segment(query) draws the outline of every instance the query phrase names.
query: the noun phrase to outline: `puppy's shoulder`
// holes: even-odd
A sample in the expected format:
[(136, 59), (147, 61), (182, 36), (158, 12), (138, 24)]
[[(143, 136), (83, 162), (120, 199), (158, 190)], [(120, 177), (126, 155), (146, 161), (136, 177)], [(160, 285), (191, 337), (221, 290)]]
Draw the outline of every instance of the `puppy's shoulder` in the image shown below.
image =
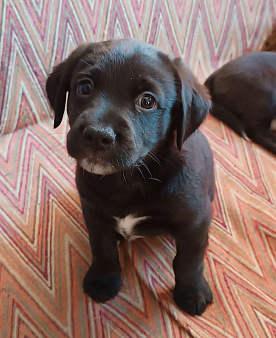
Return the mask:
[(210, 146), (207, 139), (203, 133), (198, 129), (184, 142), (181, 153), (186, 157), (196, 157), (200, 155), (200, 154), (204, 154), (206, 156), (212, 156), (212, 154)]

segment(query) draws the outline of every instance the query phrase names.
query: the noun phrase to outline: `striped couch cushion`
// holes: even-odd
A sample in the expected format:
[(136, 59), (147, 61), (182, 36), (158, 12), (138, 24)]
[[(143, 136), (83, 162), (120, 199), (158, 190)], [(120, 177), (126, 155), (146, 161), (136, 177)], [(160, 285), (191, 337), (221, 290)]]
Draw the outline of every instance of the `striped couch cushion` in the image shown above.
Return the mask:
[(202, 317), (192, 318), (180, 311), (171, 299), (174, 282), (172, 262), (175, 252), (173, 240), (168, 237), (136, 240), (132, 243), (124, 242), (120, 247), (123, 283), (122, 289), (115, 299), (105, 304), (97, 304), (82, 293), (82, 280), (92, 259), (74, 178), (74, 161), (66, 154), (66, 137), (68, 122), (66, 117), (58, 129), (53, 130), (50, 110), (44, 94), (45, 80), (49, 71), (82, 41), (97, 41), (116, 37), (135, 37), (154, 44), (170, 54), (177, 56), (182, 55), (202, 81), (216, 68), (230, 59), (242, 54), (259, 49), (276, 15), (276, 0), (201, 1), (141, 0), (80, 1), (66, 0), (32, 0), (28, 1), (2, 0), (0, 4), (1, 22), (0, 54), (1, 58), (0, 80), (1, 124), (0, 148), (0, 337), (221, 337), (276, 337), (276, 227), (276, 159), (260, 147), (235, 135), (232, 131), (209, 115), (201, 128), (211, 144), (215, 160), (216, 188), (209, 245), (205, 258), (205, 274), (214, 294), (214, 304), (208, 308)]

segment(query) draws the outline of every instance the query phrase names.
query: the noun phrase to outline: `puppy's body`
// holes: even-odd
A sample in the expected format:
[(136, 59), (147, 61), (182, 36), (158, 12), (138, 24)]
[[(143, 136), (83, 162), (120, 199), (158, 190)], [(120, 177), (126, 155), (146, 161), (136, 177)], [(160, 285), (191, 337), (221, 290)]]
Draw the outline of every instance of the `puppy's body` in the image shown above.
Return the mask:
[[(185, 143), (181, 154), (175, 148), (169, 153), (159, 151), (160, 156), (157, 162), (150, 158), (145, 160), (146, 167), (140, 166), (140, 171), (136, 168), (101, 177), (90, 173), (78, 166), (76, 178), (77, 185), (81, 198), (90, 203), (90, 210), (94, 209), (94, 213), (100, 214), (109, 219), (109, 223), (128, 239), (147, 236), (153, 236), (163, 234), (176, 234), (182, 228), (186, 229), (200, 223), (205, 220), (209, 220), (211, 214), (210, 210), (214, 184), (212, 154), (206, 138), (200, 131), (196, 131)], [(126, 227), (125, 235), (121, 232)], [(102, 226), (104, 232), (105, 224)], [(130, 234), (127, 229), (131, 229)], [(121, 224), (122, 228), (117, 226)]]
[(276, 116), (276, 53), (270, 52), (259, 52), (245, 55), (231, 61), (226, 64), (216, 71), (206, 80), (205, 84), (209, 90), (212, 98), (213, 104), (211, 114), (212, 114), (230, 127), (241, 136), (246, 136), (262, 146), (274, 154), (276, 154), (276, 136), (274, 132)]
[(214, 193), (213, 159), (207, 140), (197, 128), (204, 119), (210, 107), (209, 97), (203, 87), (198, 84), (192, 74), (180, 59), (171, 59), (154, 47), (135, 41), (119, 40), (79, 47), (67, 60), (56, 68), (47, 80), (47, 91), (50, 102), (55, 111), (55, 127), (59, 124), (62, 118), (65, 102), (65, 93), (69, 91), (67, 112), (71, 129), (67, 137), (67, 145), (68, 153), (77, 160), (76, 181), (81, 200), (85, 220), (89, 235), (93, 259), (91, 266), (84, 279), (84, 290), (96, 301), (103, 302), (115, 296), (119, 292), (121, 281), (121, 270), (117, 246), (117, 240), (123, 237), (127, 239), (164, 234), (171, 234), (176, 240), (177, 253), (173, 264), (176, 282), (174, 298), (179, 307), (192, 315), (201, 314), (212, 300), (212, 294), (203, 276), (203, 259), (208, 240), (208, 230), (211, 219), (211, 203)]

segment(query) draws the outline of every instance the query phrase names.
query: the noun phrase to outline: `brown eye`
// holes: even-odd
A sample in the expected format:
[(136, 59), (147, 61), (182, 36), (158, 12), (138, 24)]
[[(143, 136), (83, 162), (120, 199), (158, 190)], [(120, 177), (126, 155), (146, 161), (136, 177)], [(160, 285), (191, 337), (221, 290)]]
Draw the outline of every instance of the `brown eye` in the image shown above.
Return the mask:
[(93, 90), (91, 82), (88, 80), (84, 80), (82, 81), (78, 84), (77, 91), (79, 95), (83, 96), (87, 96), (91, 94), (92, 92), (92, 88)]
[(136, 104), (140, 107), (147, 110), (153, 109), (156, 105), (157, 103), (155, 97), (150, 94), (144, 94), (138, 99)]

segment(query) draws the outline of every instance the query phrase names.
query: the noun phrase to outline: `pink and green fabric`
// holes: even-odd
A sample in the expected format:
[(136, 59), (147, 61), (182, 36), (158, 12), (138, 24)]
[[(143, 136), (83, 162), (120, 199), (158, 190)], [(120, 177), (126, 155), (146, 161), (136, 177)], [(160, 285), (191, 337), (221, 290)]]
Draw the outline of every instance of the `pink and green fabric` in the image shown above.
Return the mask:
[(0, 337), (221, 337), (276, 337), (276, 158), (258, 146), (239, 137), (210, 115), (201, 128), (211, 144), (215, 160), (216, 189), (209, 245), (206, 256), (205, 274), (214, 294), (214, 302), (201, 317), (190, 317), (179, 310), (171, 299), (174, 282), (172, 262), (175, 252), (174, 243), (170, 237), (137, 240), (131, 243), (125, 242), (120, 248), (122, 266), (123, 286), (118, 296), (105, 304), (96, 304), (82, 292), (82, 281), (91, 259), (87, 233), (81, 213), (80, 203), (74, 180), (74, 163), (66, 153), (66, 135), (68, 124), (66, 118), (58, 129), (53, 130), (52, 114), (45, 96), (46, 75), (81, 42), (133, 37), (152, 43), (171, 55), (183, 57), (202, 82), (210, 73), (229, 60), (246, 53), (259, 50), (276, 16), (276, 0), (196, 0), (93, 0), (30, 0), (26, 1), (2, 0), (0, 4), (0, 56), (1, 60), (0, 77), (0, 265)]

